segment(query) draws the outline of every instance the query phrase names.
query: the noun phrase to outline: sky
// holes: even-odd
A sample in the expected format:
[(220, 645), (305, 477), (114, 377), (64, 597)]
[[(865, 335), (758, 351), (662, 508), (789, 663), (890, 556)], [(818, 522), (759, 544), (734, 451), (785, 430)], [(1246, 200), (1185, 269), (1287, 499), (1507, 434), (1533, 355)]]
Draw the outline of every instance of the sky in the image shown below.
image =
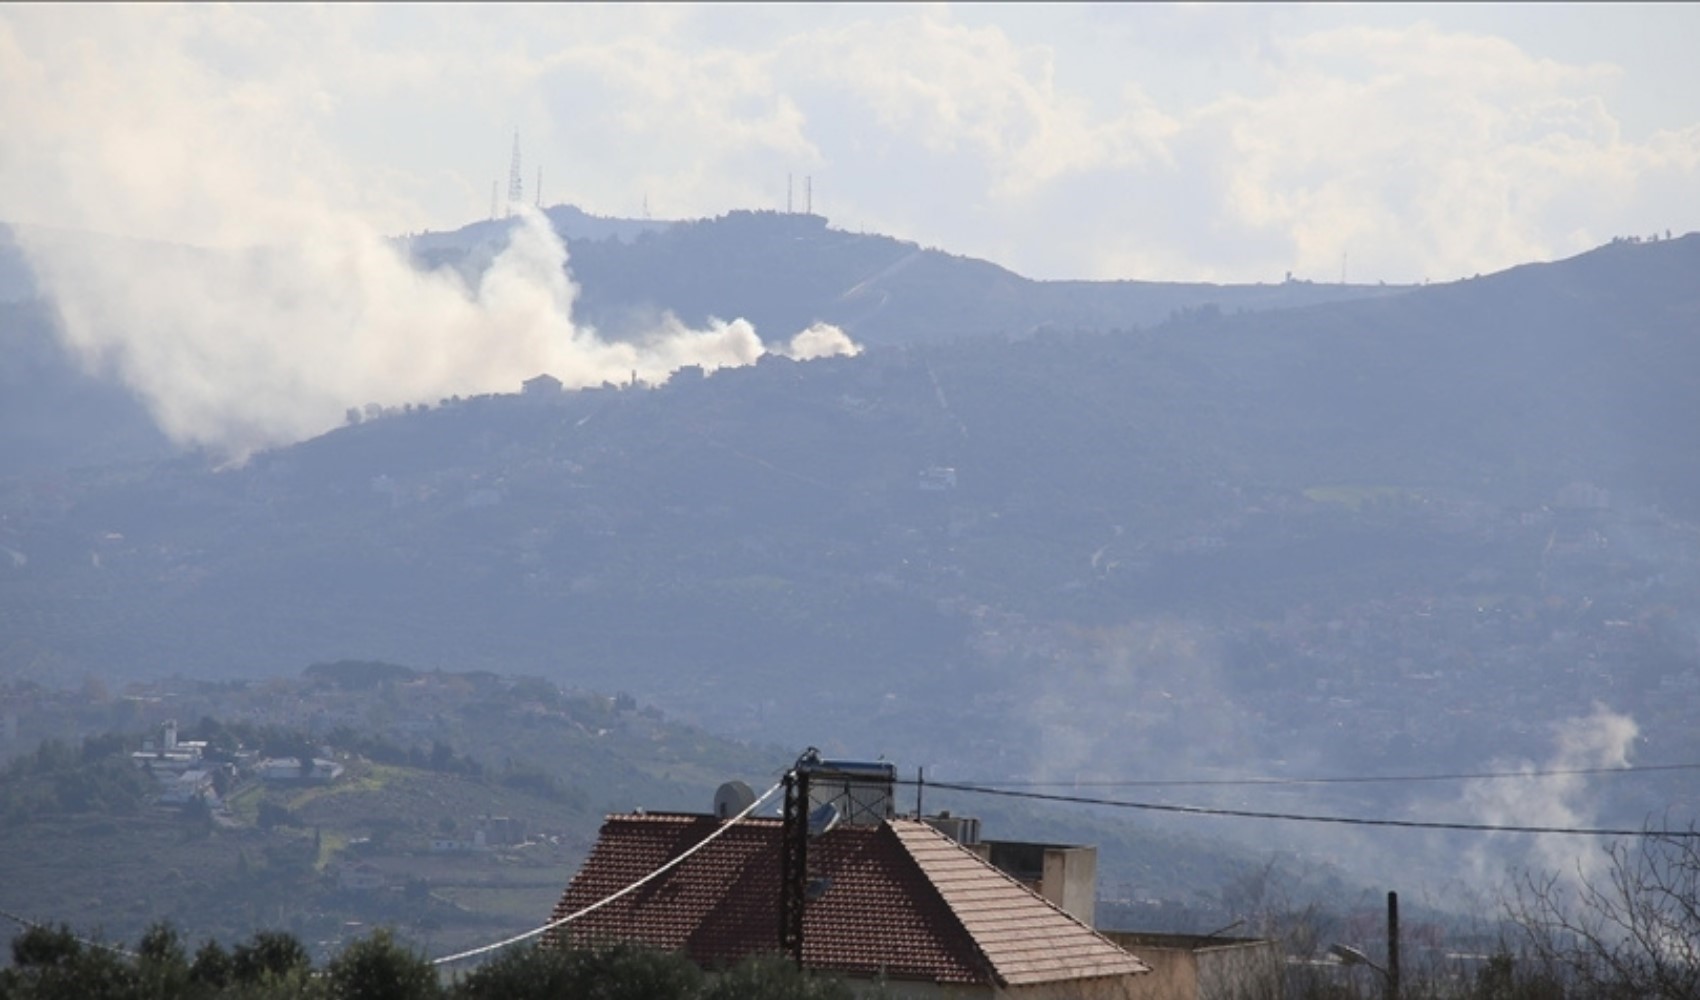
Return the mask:
[[(634, 371), (656, 381), (681, 364), (747, 364), (774, 343), (802, 357), (857, 349), (836, 331), (751, 331), (734, 316), (705, 331), (662, 325), (635, 354), (572, 321), (571, 250), (533, 227), (477, 286), (412, 271), (389, 237), (461, 226), (504, 211), (516, 134), (523, 198), (616, 217), (706, 218), (738, 209), (813, 209), (841, 229), (880, 233), (1005, 265), (1029, 277), (1217, 281), (1444, 281), (1575, 254), (1615, 238), (1700, 230), (1700, 4), (1214, 5), (254, 4), (229, 5), (0, 4), (0, 222), (12, 223), (70, 344), (90, 367), (125, 379), (172, 437), (239, 455), (331, 429), (351, 406), (390, 405), (513, 388), (541, 371), (582, 386)], [(91, 254), (65, 232), (115, 236)], [(216, 260), (178, 249), (217, 248)]]
[(814, 208), (841, 228), (880, 232), (1003, 264), (1029, 276), (1258, 281), (1295, 277), (1400, 282), (1446, 280), (1581, 251), (1615, 237), (1700, 229), (1700, 5), (1319, 5), (410, 5), (9, 6), (0, 12), (0, 220), (74, 223), (142, 235), (247, 240), (307, 198), (394, 233), (449, 229), (489, 215), (493, 182), (505, 197), (513, 136), (519, 133), (525, 200), (564, 201), (606, 215), (693, 218), (764, 207), (803, 206), (807, 178)]

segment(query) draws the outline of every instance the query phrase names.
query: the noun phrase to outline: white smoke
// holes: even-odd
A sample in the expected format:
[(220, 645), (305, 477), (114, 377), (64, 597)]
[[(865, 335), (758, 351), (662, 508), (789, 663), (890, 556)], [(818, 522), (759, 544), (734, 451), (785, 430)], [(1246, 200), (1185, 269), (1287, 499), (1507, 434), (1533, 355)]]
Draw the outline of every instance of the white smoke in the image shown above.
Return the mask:
[(817, 322), (798, 334), (783, 348), (774, 352), (800, 361), (804, 361), (833, 356), (855, 356), (861, 352), (861, 347), (853, 342), (841, 329), (830, 324)]
[[(337, 426), (349, 406), (433, 401), (448, 395), (516, 391), (523, 380), (546, 371), (571, 388), (636, 378), (655, 385), (688, 364), (708, 370), (752, 364), (765, 350), (751, 325), (740, 319), (694, 331), (668, 316), (654, 332), (633, 342), (606, 341), (572, 319), (576, 289), (568, 277), (566, 249), (542, 214), (527, 208), (492, 264), (472, 287), (454, 270), (419, 271), (389, 240), (356, 224), (331, 224), (284, 243), (242, 252), (198, 252), (128, 241), (53, 238), (25, 232), (23, 241), (39, 279), (58, 307), (66, 339), (92, 364), (109, 369), (137, 391), (169, 437), (236, 456), (316, 435)], [(858, 352), (859, 348), (838, 329), (817, 324), (778, 353), (800, 359)]]
[[(120, 378), (138, 393), (169, 437), (238, 458), (260, 448), (301, 440), (338, 426), (349, 407), (429, 402), (453, 395), (516, 391), (525, 379), (547, 372), (571, 388), (637, 378), (654, 385), (687, 364), (712, 369), (752, 363), (765, 352), (751, 325), (739, 319), (693, 330), (670, 318), (634, 342), (611, 342), (575, 322), (566, 248), (542, 214), (521, 207), (507, 245), (476, 280), (447, 269), (420, 271), (381, 223), (408, 217), (404, 205), (379, 202), (321, 138), (322, 110), (339, 99), (311, 77), (249, 73), (253, 26), (241, 11), (143, 7), (86, 12), (70, 7), (0, 11), (0, 169), (0, 217), (22, 223), (15, 232), (43, 294), (57, 307), (65, 339), (91, 367)], [(839, 330), (816, 326), (780, 351), (799, 359), (858, 350)]]
[[(1545, 762), (1496, 760), (1486, 770), (1530, 775), (1513, 779), (1479, 779), (1467, 783), (1449, 814), (1475, 823), (1572, 829), (1598, 825), (1599, 818), (1588, 775), (1576, 771), (1628, 766), (1639, 729), (1633, 718), (1596, 703), (1589, 714), (1561, 720), (1553, 725), (1554, 750)], [(1556, 834), (1498, 834), (1476, 841), (1463, 860), (1478, 884), (1490, 884), (1507, 869), (1532, 869), (1559, 875), (1593, 875), (1607, 859), (1603, 852), (1576, 837)]]

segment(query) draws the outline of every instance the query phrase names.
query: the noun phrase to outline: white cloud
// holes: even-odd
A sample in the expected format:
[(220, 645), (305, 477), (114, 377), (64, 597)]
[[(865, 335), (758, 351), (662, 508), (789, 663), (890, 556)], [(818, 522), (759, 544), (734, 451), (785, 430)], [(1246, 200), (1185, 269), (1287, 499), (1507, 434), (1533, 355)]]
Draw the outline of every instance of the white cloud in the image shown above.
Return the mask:
[[(269, 167), (248, 186), (271, 192), (306, 187), (388, 231), (453, 226), (485, 213), (490, 182), (505, 179), (510, 132), (524, 133), (528, 193), (543, 165), (547, 194), (605, 212), (693, 216), (784, 204), (786, 173), (815, 177), (815, 205), (844, 226), (880, 229), (1047, 277), (1100, 276), (1274, 280), (1286, 271), (1328, 280), (1349, 252), (1355, 278), (1444, 279), (1576, 251), (1624, 232), (1700, 228), (1696, 102), (1675, 97), (1697, 81), (1647, 40), (1644, 22), (1681, 16), (1671, 9), (1589, 14), (1396, 8), (833, 8), (481, 7), (137, 8), (12, 7), (0, 15), (0, 30), (18, 53), (0, 62), (8, 93), (53, 93), (39, 108), (0, 96), (8, 123), (20, 116), (63, 146), (74, 145), (84, 107), (117, 108), (175, 138), (176, 162), (163, 178), (122, 179), (109, 203), (137, 184), (177, 183), (172, 220), (216, 229), (195, 190), (229, 184), (223, 145), (263, 154)], [(85, 205), (102, 171), (74, 167), (0, 146), (0, 216), (45, 219), (74, 197)], [(193, 87), (222, 108), (218, 126), (200, 135), (162, 117), (147, 96), (159, 87)], [(1514, 32), (1519, 17), (1543, 29)]]

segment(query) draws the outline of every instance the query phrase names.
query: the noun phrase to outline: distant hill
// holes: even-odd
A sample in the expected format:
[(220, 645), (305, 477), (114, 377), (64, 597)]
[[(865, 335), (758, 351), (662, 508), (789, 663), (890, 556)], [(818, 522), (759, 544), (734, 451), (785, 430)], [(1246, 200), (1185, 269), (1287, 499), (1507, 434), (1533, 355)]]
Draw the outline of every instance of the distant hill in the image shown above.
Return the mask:
[[(0, 684), (0, 697), (31, 733), (54, 733), (46, 742), (1, 739), (0, 844), (7, 909), (128, 941), (158, 920), (171, 920), (190, 940), (243, 938), (260, 929), (289, 928), (321, 952), (371, 923), (393, 926), (404, 941), (439, 955), (533, 929), (547, 915), (593, 844), (605, 813), (638, 810), (709, 812), (717, 784), (735, 777), (765, 791), (798, 751), (738, 745), (670, 721), (632, 698), (563, 692), (540, 679), (417, 671), (396, 664), (340, 662), (246, 684), (173, 681), (135, 689), (123, 697)], [(958, 802), (984, 817), (990, 837), (1087, 837), (1105, 853), (1101, 869), (1116, 889), (1137, 884), (1147, 900), (1166, 899), (1168, 919), (1221, 923), (1227, 919), (1207, 894), (1258, 865), (1258, 859), (1208, 838), (1179, 838), (1026, 809)], [(180, 737), (206, 743), (205, 769), (218, 772), (207, 808), (159, 804), (162, 784), (132, 765), (128, 754), (165, 719), (186, 719)], [(301, 753), (325, 757), (342, 769), (329, 783), (266, 779), (258, 761)], [(933, 793), (933, 808), (953, 806), (949, 793)]]
[(835, 701), (906, 733), (965, 684), (997, 693), (1029, 678), (988, 674), (989, 664), (1035, 627), (1097, 628), (1156, 613), (1198, 616), (1224, 629), (1313, 600), (1331, 604), (1414, 589), (1452, 595), (1473, 572), (1536, 587), (1546, 522), (1515, 520), (1578, 482), (1665, 512), (1649, 538), (1700, 517), (1699, 393), (1700, 237), (1648, 245), (1608, 247), (1570, 260), (1376, 299), (1242, 315), (1196, 310), (1152, 330), (1106, 334), (1066, 332), (871, 350), (860, 358), (798, 364), (780, 359), (645, 390), (483, 397), (352, 426), (217, 474), (191, 461), (0, 483), (1, 542), (25, 561), (0, 569), (9, 670), (256, 675), (349, 656), (464, 669), (526, 670), (593, 687), (620, 686), (731, 730), (809, 740), (805, 705)]
[[(1145, 282), (1034, 282), (990, 263), (941, 253), (887, 237), (834, 231), (821, 216), (737, 211), (717, 219), (685, 222), (604, 218), (561, 204), (545, 211), (569, 245), (569, 266), (580, 289), (577, 318), (611, 337), (630, 338), (650, 332), (662, 312), (672, 312), (691, 324), (744, 317), (769, 341), (784, 341), (818, 320), (838, 324), (859, 341), (871, 344), (920, 344), (983, 336), (1026, 336), (1048, 328), (1107, 330), (1147, 326), (1194, 309), (1228, 313), (1388, 295), (1397, 289), (1288, 283), (1276, 285), (1226, 286)], [(86, 373), (55, 339), (53, 308), (37, 299), (28, 265), (7, 228), (0, 229), (0, 400), (0, 471), (24, 472), (128, 460), (154, 460), (174, 453), (128, 388)], [(402, 240), (422, 267), (455, 267), (473, 281), (505, 245), (512, 219), (481, 221), (451, 232), (421, 233)]]
[[(812, 217), (744, 214), (575, 248), (588, 308), (735, 311), (781, 332), (825, 302), (883, 303), (850, 325), (871, 347), (859, 357), (682, 374), (666, 385), (458, 398), (362, 422), (220, 471), (197, 457), (19, 472), (0, 480), (0, 675), (32, 678), (261, 677), (346, 658), (543, 677), (580, 689), (621, 690), (724, 735), (857, 756), (885, 754), (938, 775), (1086, 782), (1266, 774), (1469, 772), (1550, 760), (1557, 745), (1600, 747), (1633, 729), (1636, 759), (1671, 763), (1700, 755), (1700, 440), (1700, 236), (1611, 247), (1466, 281), (1261, 311), (1203, 301), (1148, 326), (1125, 318), (1087, 329), (1040, 307), (1047, 288), (985, 264), (834, 231)], [(1189, 801), (1239, 808), (1278, 797), (1286, 812), (1480, 819), (1481, 797), (1389, 786), (1190, 789)], [(1558, 806), (1628, 825), (1685, 800), (1677, 782), (1591, 783)], [(1471, 843), (1382, 839), (1410, 870), (1431, 850), (1443, 878)], [(1339, 857), (1342, 842), (1264, 825), (1258, 843)], [(1081, 316), (1103, 291), (1054, 293)]]
[[(986, 335), (1020, 337), (1048, 328), (1107, 330), (1151, 326), (1194, 308), (1231, 313), (1384, 296), (1402, 289), (1289, 282), (1267, 285), (1224, 285), (1147, 281), (1032, 281), (996, 265), (885, 236), (837, 231), (821, 215), (736, 211), (714, 219), (669, 223), (595, 218), (567, 205), (548, 210), (549, 217), (569, 244), (570, 268), (581, 287), (580, 318), (612, 336), (644, 333), (658, 313), (669, 310), (694, 326), (713, 318), (750, 320), (765, 339), (782, 341), (817, 321), (834, 323), (865, 344), (930, 343)], [(426, 264), (477, 269), (491, 257), (508, 222), (495, 221), (413, 239), (414, 253)]]

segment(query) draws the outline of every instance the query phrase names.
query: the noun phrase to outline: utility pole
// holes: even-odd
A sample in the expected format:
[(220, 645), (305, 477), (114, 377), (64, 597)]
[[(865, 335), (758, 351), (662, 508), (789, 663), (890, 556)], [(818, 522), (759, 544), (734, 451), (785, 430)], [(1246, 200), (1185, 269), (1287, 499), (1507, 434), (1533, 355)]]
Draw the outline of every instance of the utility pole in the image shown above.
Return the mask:
[(1397, 895), (1396, 891), (1388, 891), (1387, 896), (1387, 959), (1386, 992), (1387, 1000), (1400, 1000), (1400, 943)]
[(808, 763), (814, 763), (812, 748), (784, 777), (785, 798), (783, 806), (781, 840), (781, 870), (779, 943), (781, 953), (790, 957), (801, 968), (803, 960), (803, 914), (807, 890), (809, 779)]

